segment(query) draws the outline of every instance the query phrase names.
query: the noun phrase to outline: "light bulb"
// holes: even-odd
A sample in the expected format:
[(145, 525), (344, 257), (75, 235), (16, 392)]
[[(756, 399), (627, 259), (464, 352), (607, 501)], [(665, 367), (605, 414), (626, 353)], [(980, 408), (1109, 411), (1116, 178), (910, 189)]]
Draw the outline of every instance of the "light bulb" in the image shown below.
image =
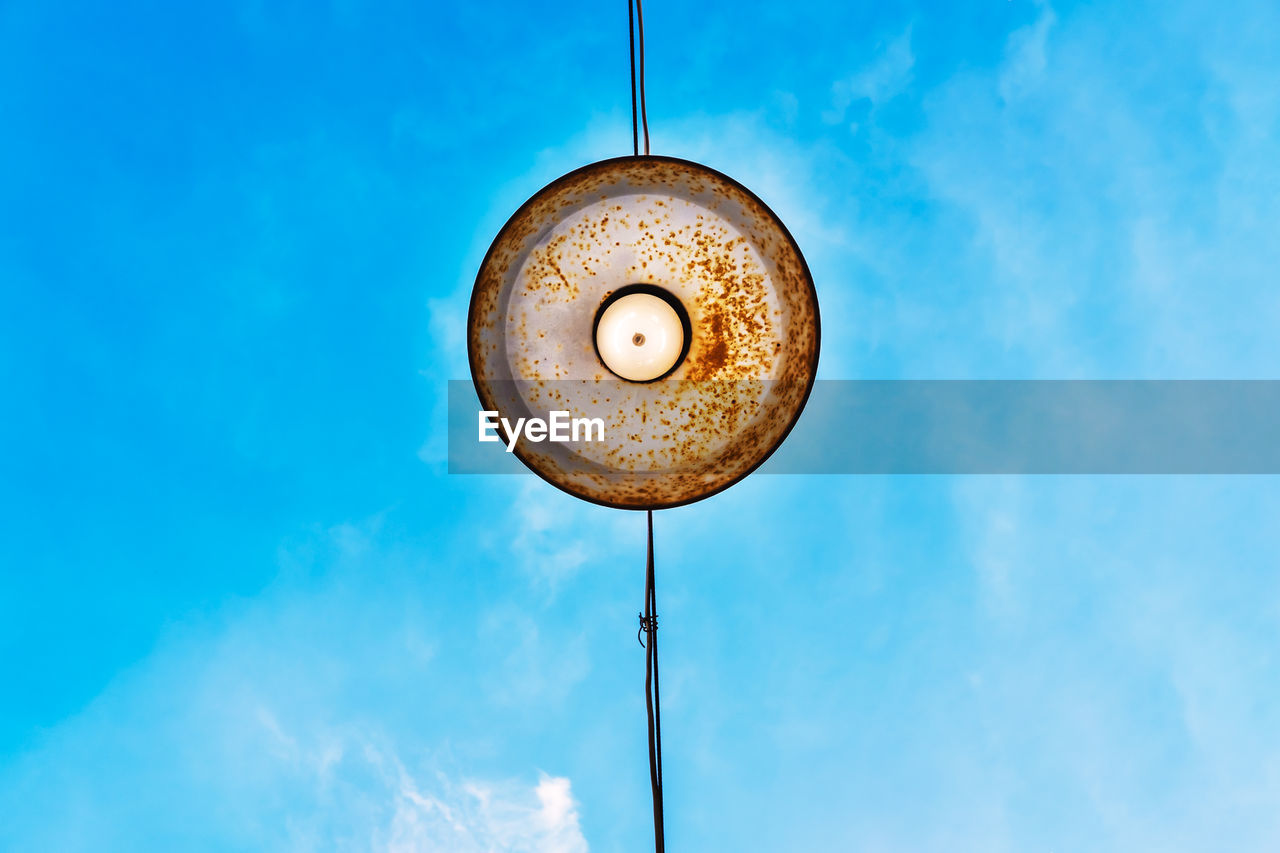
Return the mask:
[(631, 381), (643, 382), (659, 378), (670, 371), (680, 359), (684, 345), (684, 331), (681, 318), (673, 306), (663, 299), (650, 293), (638, 292), (621, 296), (607, 306), (600, 316), (595, 330), (597, 350), (606, 367), (618, 376)]

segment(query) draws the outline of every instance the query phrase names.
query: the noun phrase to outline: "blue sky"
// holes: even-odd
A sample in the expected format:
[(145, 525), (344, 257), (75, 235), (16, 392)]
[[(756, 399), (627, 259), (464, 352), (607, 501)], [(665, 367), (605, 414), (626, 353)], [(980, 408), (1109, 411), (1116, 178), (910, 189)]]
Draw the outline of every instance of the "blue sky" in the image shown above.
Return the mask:
[[(0, 4), (0, 288), (0, 441), (0, 850), (246, 850), (641, 851), (651, 844), (637, 613), (643, 597), (643, 517), (578, 503), (531, 477), (450, 477), (444, 473), (444, 381), (466, 377), (463, 335), (469, 286), (489, 240), (522, 200), (563, 171), (630, 150), (624, 10), (593, 4), (432, 7), (422, 3)], [(1280, 491), (1274, 477), (753, 477), (715, 498), (657, 516), (668, 841), (686, 850), (1264, 850), (1280, 845)], [(1270, 2), (997, 3), (650, 4), (646, 14), (653, 152), (697, 159), (736, 177), (774, 206), (807, 254), (822, 301), (824, 378), (1275, 378), (1280, 356), (1280, 11)]]

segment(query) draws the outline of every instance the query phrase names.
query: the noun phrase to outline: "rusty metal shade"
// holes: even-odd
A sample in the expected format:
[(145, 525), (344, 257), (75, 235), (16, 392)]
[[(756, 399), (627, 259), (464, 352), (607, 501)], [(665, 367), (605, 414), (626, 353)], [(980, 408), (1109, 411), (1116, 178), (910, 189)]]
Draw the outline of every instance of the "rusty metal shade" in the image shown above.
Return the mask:
[[(535, 443), (520, 439), (513, 451), (530, 469), (554, 485), (584, 500), (621, 508), (656, 509), (693, 502), (725, 489), (758, 467), (784, 439), (802, 411), (814, 379), (819, 354), (819, 311), (811, 274), (793, 237), (765, 204), (737, 182), (700, 164), (668, 157), (644, 156), (600, 161), (563, 176), (534, 195), (509, 220), (492, 243), (477, 276), (469, 310), (468, 349), (473, 380), (483, 408), (509, 418), (549, 418), (553, 410), (605, 422), (603, 440)], [(656, 293), (678, 309), (688, 335), (676, 365), (656, 381), (627, 381), (609, 370), (595, 345), (596, 326), (604, 306), (626, 289)]]

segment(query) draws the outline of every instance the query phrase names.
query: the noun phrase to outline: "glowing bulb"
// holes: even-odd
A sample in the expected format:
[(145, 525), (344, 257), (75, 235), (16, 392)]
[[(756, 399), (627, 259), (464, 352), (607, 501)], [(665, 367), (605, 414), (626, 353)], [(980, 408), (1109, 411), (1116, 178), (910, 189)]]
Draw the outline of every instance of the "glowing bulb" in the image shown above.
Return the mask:
[(612, 302), (600, 316), (596, 329), (596, 347), (604, 363), (614, 374), (628, 380), (641, 382), (655, 379), (669, 372), (680, 358), (684, 344), (684, 332), (680, 316), (667, 301), (649, 293), (638, 292), (625, 295)]

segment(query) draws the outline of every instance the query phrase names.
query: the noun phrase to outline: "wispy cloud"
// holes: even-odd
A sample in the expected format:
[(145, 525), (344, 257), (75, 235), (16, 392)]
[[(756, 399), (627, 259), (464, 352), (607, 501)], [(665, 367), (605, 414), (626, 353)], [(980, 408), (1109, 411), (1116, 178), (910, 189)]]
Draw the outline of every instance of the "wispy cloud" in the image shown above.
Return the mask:
[[(453, 661), (442, 666), (437, 652), (451, 628), (432, 616), (421, 587), (405, 582), (420, 571), (424, 554), (399, 543), (378, 518), (365, 524), (345, 524), (284, 549), (281, 580), (251, 602), (228, 605), (213, 616), (170, 632), (149, 656), (113, 681), (85, 710), (63, 722), (0, 773), (0, 801), (28, 803), (24, 814), (8, 813), (0, 829), (0, 846), (15, 849), (77, 850), (182, 848), (191, 837), (202, 844), (267, 850), (328, 849), (386, 851), (581, 853), (588, 850), (569, 778), (526, 770), (496, 775), (470, 771), (456, 753), (457, 744), (490, 736), (484, 722), (468, 736), (460, 720), (443, 729), (429, 721), (476, 702), (483, 686), (457, 684)], [(524, 708), (548, 701), (546, 682), (516, 681), (534, 658), (515, 659), (506, 689), (517, 689)], [(411, 725), (397, 724), (378, 697), (420, 703)], [(562, 655), (550, 654), (543, 680), (570, 671)]]
[(850, 106), (859, 101), (866, 101), (873, 109), (900, 95), (911, 82), (915, 58), (911, 45), (912, 28), (908, 26), (904, 31), (886, 43), (881, 51), (871, 63), (851, 75), (832, 84), (831, 105), (822, 115), (823, 121), (829, 124), (837, 124), (845, 121)]
[[(1275, 112), (1276, 97), (1260, 95), (1275, 72), (1252, 48), (1237, 50), (1220, 37), (1225, 25), (1161, 6), (1151, 38), (1136, 39), (1121, 25), (1119, 9), (1073, 8), (1068, 16), (1041, 2), (1035, 20), (1008, 35), (1002, 61), (995, 68), (962, 70), (923, 97), (926, 128), (911, 141), (911, 163), (925, 179), (932, 206), (961, 211), (970, 223), (972, 242), (952, 264), (962, 279), (971, 282), (964, 324), (983, 340), (1001, 342), (1006, 353), (1019, 353), (1023, 375), (1090, 376), (1180, 376), (1256, 375), (1276, 339), (1266, 331), (1279, 317), (1277, 299), (1262, 284), (1277, 261), (1275, 243), (1261, 238), (1259, 214), (1274, 222), (1275, 214), (1276, 157), (1260, 157), (1261, 146), (1274, 152), (1274, 132), (1261, 144), (1257, 129)], [(1253, 22), (1258, 31), (1276, 33), (1275, 15), (1258, 14)]]
[(577, 809), (568, 779), (543, 775), (533, 788), (517, 783), (491, 783), (470, 781), (459, 785), (446, 782), (443, 790), (424, 791), (408, 776), (402, 777), (392, 821), (378, 836), (374, 847), (393, 853), (420, 853), (424, 851), (449, 851), (453, 853), (490, 853), (497, 850), (512, 853), (586, 853), (588, 846), (581, 833)]
[(1047, 63), (1046, 48), (1049, 32), (1058, 18), (1048, 3), (1043, 3), (1038, 18), (1031, 24), (1017, 29), (1007, 38), (1004, 63), (999, 72), (999, 92), (1006, 101), (1014, 99), (1030, 89), (1043, 74)]

